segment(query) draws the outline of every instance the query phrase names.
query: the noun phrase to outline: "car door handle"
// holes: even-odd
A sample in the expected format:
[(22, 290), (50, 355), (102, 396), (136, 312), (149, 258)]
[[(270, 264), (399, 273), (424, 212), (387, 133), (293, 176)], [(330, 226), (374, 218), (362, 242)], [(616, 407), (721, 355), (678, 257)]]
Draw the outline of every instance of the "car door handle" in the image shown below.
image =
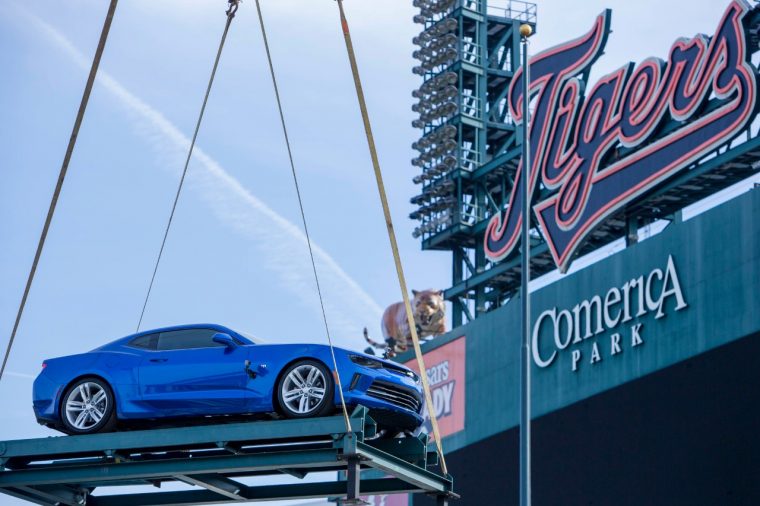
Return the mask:
[(169, 359), (163, 358), (154, 358), (149, 360), (150, 362), (159, 363), (165, 362)]

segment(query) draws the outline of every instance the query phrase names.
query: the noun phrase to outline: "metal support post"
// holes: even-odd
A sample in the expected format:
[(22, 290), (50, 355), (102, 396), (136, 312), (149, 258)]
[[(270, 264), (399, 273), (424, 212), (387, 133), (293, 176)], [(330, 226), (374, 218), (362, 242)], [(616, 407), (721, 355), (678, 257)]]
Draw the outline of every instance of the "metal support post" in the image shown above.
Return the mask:
[(358, 457), (351, 457), (347, 459), (347, 501), (355, 501), (359, 499), (360, 493), (360, 462)]
[(528, 38), (532, 32), (530, 25), (521, 25), (520, 30), (522, 38), (523, 102), (522, 120), (523, 138), (522, 170), (523, 200), (522, 224), (521, 279), (522, 339), (521, 347), (520, 440), (520, 506), (531, 506), (531, 456), (530, 427), (531, 423), (530, 400), (531, 395), (530, 370), (530, 340), (531, 336), (529, 283), (530, 277), (530, 238), (529, 234), (531, 218), (531, 183), (530, 134), (529, 128), (530, 120), (530, 71), (528, 61)]
[(444, 495), (441, 495), (437, 496), (437, 503), (436, 501), (437, 506), (448, 506), (448, 497)]
[(635, 216), (631, 216), (627, 218), (626, 223), (627, 232), (626, 237), (626, 246), (628, 247), (638, 243), (638, 221)]

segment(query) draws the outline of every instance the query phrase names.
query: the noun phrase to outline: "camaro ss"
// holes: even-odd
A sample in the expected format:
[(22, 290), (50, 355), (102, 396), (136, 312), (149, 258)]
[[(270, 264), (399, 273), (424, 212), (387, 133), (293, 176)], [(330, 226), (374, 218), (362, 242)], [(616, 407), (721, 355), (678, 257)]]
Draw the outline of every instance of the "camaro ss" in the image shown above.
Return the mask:
[(119, 339), (86, 353), (45, 360), (33, 387), (33, 409), (39, 423), (69, 434), (82, 434), (108, 431), (133, 426), (139, 421), (161, 420), (170, 424), (192, 423), (192, 419), (237, 415), (268, 414), (289, 418), (304, 418), (334, 413), (340, 406), (340, 387), (347, 406), (364, 405), (387, 432), (411, 431), (422, 425), (422, 392), (418, 375), (400, 364), (340, 348), (333, 348), (342, 385), (337, 385), (333, 373), (331, 352), (329, 346), (313, 344), (262, 344), (226, 327), (214, 324), (200, 324), (170, 327), (142, 332)]

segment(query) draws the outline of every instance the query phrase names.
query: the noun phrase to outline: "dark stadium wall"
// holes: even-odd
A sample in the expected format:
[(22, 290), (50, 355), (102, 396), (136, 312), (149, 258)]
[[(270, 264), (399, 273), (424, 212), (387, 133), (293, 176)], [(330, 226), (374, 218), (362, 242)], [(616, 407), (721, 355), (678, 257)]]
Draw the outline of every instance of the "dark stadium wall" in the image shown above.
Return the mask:
[[(589, 398), (533, 420), (533, 502), (536, 506), (627, 505), (753, 506), (760, 504), (760, 437), (760, 394), (757, 358), (760, 354), (760, 334), (744, 338)], [(454, 504), (465, 506), (518, 505), (518, 432), (512, 428), (449, 454), (447, 460), (450, 472), (456, 477), (455, 488), (463, 498)], [(414, 506), (435, 505), (431, 499), (420, 496), (414, 498)]]

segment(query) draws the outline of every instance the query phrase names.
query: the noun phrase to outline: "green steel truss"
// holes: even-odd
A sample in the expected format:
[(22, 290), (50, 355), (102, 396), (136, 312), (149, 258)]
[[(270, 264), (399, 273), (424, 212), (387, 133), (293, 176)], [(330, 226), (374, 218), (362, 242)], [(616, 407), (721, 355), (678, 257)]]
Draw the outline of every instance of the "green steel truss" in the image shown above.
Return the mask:
[(412, 125), (422, 130), (422, 137), (411, 146), (421, 154), (411, 162), (423, 172), (413, 178), (421, 187), (421, 193), (410, 200), (420, 207), (409, 215), (420, 222), (413, 235), (422, 239), (423, 249), (451, 250), (453, 254), (453, 286), (467, 285), (467, 290), (460, 293), (445, 292), (453, 306), (453, 323), (455, 327), (492, 308), (488, 296), (495, 288), (489, 279), (477, 285), (468, 284), (469, 278), (491, 266), (484, 254), (481, 236), (476, 231), (487, 219), (506, 205), (520, 154), (520, 133), (511, 118), (507, 104), (507, 94), (512, 77), (520, 65), (519, 26), (526, 22), (536, 27), (536, 4), (515, 0), (439, 0), (433, 5), (450, 5), (447, 10), (426, 10), (426, 0), (421, 0), (421, 15), (414, 20), (423, 24), (423, 30), (413, 41), (421, 48), (413, 55), (422, 63), (413, 71), (424, 78), (424, 84), (412, 94), (420, 101), (412, 108), (421, 115)]
[[(440, 476), (430, 469), (437, 464), (436, 453), (427, 451), (427, 436), (375, 440), (376, 425), (364, 407), (358, 407), (350, 417), (351, 431), (346, 431), (344, 418), (340, 416), (299, 420), (265, 421), (21, 440), (0, 442), (0, 492), (40, 505), (135, 506), (193, 504), (210, 504), (333, 497), (344, 504), (361, 504), (360, 496), (394, 493), (426, 493), (436, 496), (441, 506), (454, 496), (451, 476)], [(243, 477), (286, 475), (301, 479), (309, 473), (342, 470), (341, 478), (329, 481), (250, 486), (238, 481)], [(136, 486), (152, 486), (145, 491), (110, 495), (94, 492), (103, 487)], [(161, 485), (168, 482), (180, 482), (188, 485), (188, 490), (160, 491)], [(362, 470), (371, 470), (371, 476), (363, 476)]]

